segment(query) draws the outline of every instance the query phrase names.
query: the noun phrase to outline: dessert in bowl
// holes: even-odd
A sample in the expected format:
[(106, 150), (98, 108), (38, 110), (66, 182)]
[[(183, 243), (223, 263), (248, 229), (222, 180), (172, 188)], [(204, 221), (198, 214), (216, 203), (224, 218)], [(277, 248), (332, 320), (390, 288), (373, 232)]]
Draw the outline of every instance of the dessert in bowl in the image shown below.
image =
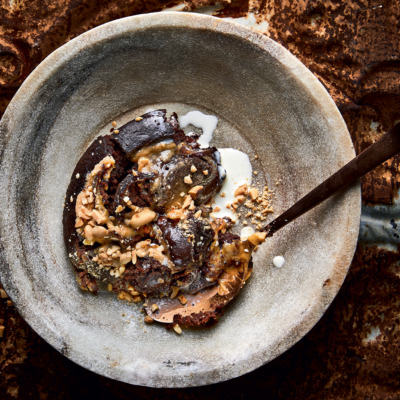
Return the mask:
[[(214, 196), (231, 197), (231, 193), (221, 192), (227, 173), (221, 162), (221, 153), (215, 148), (199, 142), (199, 136), (193, 132), (187, 135), (180, 129), (177, 114), (166, 117), (166, 110), (154, 110), (137, 117), (121, 127), (111, 128), (112, 134), (98, 137), (89, 147), (78, 162), (67, 191), (63, 218), (65, 244), (81, 288), (98, 295), (100, 283), (106, 283), (108, 291), (117, 293), (119, 299), (135, 303), (143, 301), (147, 315), (144, 321), (151, 324), (155, 320), (169, 324), (176, 332), (181, 333), (181, 326), (210, 326), (217, 322), (223, 307), (235, 297), (251, 273), (251, 252), (265, 239), (265, 233), (251, 231), (249, 235), (236, 235), (229, 231), (237, 219), (239, 205), (245, 202), (247, 194), (251, 193), (251, 199), (261, 201), (257, 188), (247, 189), (252, 175), (240, 186), (236, 183), (233, 203), (227, 205), (236, 215), (234, 220), (228, 216), (216, 217), (214, 211), (221, 212), (219, 207), (213, 207)], [(230, 179), (238, 180), (233, 171), (228, 171)], [(253, 202), (247, 201), (246, 206), (254, 210)], [(204, 115), (197, 110), (198, 118)], [(259, 219), (266, 220), (265, 216), (259, 215)]]
[[(360, 192), (357, 186), (332, 198), (278, 233), (259, 247), (253, 258), (253, 272), (244, 289), (226, 309), (224, 318), (211, 329), (189, 329), (179, 336), (159, 324), (145, 325), (140, 307), (118, 299), (105, 289), (94, 296), (78, 288), (64, 241), (62, 218), (68, 185), (78, 161), (96, 138), (110, 133), (113, 120), (120, 127), (150, 109), (163, 109), (183, 115), (195, 109), (218, 117), (218, 124), (210, 146), (239, 149), (248, 155), (254, 171), (253, 180), (274, 190), (274, 211), (279, 214), (355, 155), (345, 124), (334, 103), (318, 80), (289, 52), (268, 38), (232, 23), (206, 16), (171, 12), (132, 17), (108, 23), (78, 37), (53, 53), (31, 74), (13, 99), (1, 122), (2, 157), (1, 192), (3, 208), (1, 215), (2, 260), (1, 281), (23, 317), (49, 343), (78, 364), (109, 377), (134, 384), (158, 387), (182, 387), (214, 383), (246, 373), (276, 357), (305, 335), (320, 318), (339, 290), (351, 261), (357, 240), (360, 208)], [(271, 261), (277, 255), (285, 257), (286, 264), (278, 270)], [(236, 234), (242, 229), (239, 222), (233, 229)]]

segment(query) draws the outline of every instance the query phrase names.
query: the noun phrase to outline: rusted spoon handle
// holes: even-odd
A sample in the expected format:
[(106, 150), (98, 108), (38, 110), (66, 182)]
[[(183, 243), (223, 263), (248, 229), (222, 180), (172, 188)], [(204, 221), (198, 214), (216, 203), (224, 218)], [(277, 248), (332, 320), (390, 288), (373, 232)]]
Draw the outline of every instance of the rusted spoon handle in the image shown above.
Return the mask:
[(388, 132), (381, 138), (362, 152), (352, 160), (302, 198), (290, 208), (261, 230), (267, 232), (267, 237), (271, 236), (277, 231), (288, 223), (305, 213), (330, 197), (339, 190), (347, 186), (371, 170), (396, 154), (400, 152), (400, 123), (398, 123)]

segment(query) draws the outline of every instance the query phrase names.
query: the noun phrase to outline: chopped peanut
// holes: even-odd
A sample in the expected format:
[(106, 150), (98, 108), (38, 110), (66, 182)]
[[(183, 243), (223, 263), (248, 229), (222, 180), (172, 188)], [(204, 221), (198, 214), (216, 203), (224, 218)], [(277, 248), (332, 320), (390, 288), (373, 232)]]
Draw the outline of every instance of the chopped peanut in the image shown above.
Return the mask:
[(185, 197), (182, 207), (182, 209), (185, 209), (189, 207), (191, 203), (192, 199), (193, 198), (189, 195)]
[(132, 259), (132, 255), (130, 251), (128, 251), (126, 252), (121, 254), (120, 259), (120, 263), (124, 265), (131, 261)]
[(159, 309), (158, 305), (154, 303), (153, 305), (152, 303), (151, 310), (153, 312), (154, 312), (158, 310)]
[(144, 157), (140, 157), (140, 159), (138, 161), (138, 171), (140, 172), (142, 171), (144, 167), (148, 165), (150, 161), (148, 158)]
[(179, 297), (178, 295), (178, 298), (182, 305), (185, 305), (187, 302), (187, 300), (185, 296), (184, 295), (180, 295)]
[(136, 247), (136, 250), (146, 247), (151, 243), (151, 239), (148, 239), (141, 241), (137, 243), (136, 244), (135, 249)]
[(236, 202), (240, 204), (243, 204), (245, 202), (246, 198), (244, 195), (238, 195), (236, 198)]
[(107, 216), (101, 213), (97, 210), (93, 210), (92, 215), (93, 219), (95, 220), (97, 224), (101, 225), (106, 223), (108, 218), (107, 217)]
[(181, 219), (186, 215), (180, 210), (172, 210), (168, 212), (166, 216), (167, 216), (168, 219)]
[(128, 291), (132, 296), (136, 296), (140, 295), (140, 293), (136, 291), (133, 287), (129, 285), (127, 291), (128, 289)]
[(117, 213), (119, 213), (123, 211), (124, 207), (122, 205), (118, 205), (118, 206), (115, 211)]
[(172, 292), (170, 296), (171, 299), (174, 299), (177, 295), (179, 291), (179, 287), (173, 286), (172, 288)]
[(204, 186), (198, 185), (194, 187), (189, 190), (189, 194), (193, 196), (194, 196), (194, 198), (197, 196), (198, 192), (202, 190)]
[(195, 218), (200, 218), (200, 217), (202, 213), (201, 209), (200, 211), (199, 209), (194, 215)]
[(181, 334), (182, 332), (182, 330), (178, 324), (175, 324), (173, 327), (174, 331), (178, 334)]
[(130, 225), (134, 228), (138, 228), (149, 223), (155, 219), (157, 214), (149, 208), (144, 208), (138, 213), (133, 215), (130, 221)]
[(81, 218), (77, 218), (75, 225), (75, 228), (79, 228), (79, 227), (83, 226), (83, 220)]
[(259, 194), (258, 189), (256, 188), (251, 188), (249, 192), (250, 197), (253, 201), (256, 200)]
[(101, 226), (97, 226), (93, 227), (91, 232), (94, 239), (105, 239), (103, 238), (109, 234), (109, 233), (107, 229)]
[(240, 195), (246, 195), (248, 192), (248, 188), (247, 184), (243, 184), (245, 185), (242, 185), (238, 188), (235, 190), (234, 195), (236, 197)]
[(192, 184), (193, 182), (190, 175), (188, 175), (184, 177), (184, 183), (188, 184)]

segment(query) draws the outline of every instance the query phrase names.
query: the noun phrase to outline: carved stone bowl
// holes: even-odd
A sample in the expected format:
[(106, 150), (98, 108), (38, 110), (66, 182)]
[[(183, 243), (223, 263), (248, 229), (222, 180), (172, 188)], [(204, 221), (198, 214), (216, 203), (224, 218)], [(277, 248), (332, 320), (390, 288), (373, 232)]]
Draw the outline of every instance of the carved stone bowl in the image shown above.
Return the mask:
[[(76, 38), (52, 53), (29, 76), (11, 102), (1, 122), (1, 209), (0, 223), (1, 245), (1, 281), (21, 314), (37, 333), (67, 357), (84, 367), (108, 377), (133, 384), (155, 387), (182, 387), (210, 384), (242, 375), (277, 357), (304, 336), (322, 316), (341, 286), (353, 256), (357, 240), (360, 212), (360, 191), (358, 185), (341, 193), (286, 227), (263, 245), (255, 255), (253, 275), (217, 325), (210, 329), (186, 330), (180, 336), (160, 325), (145, 326), (139, 307), (119, 300), (105, 291), (96, 297), (79, 289), (63, 243), (62, 217), (64, 197), (74, 166), (87, 147), (98, 134), (108, 132), (113, 120), (121, 123), (151, 107), (166, 106), (169, 112), (196, 109), (218, 116), (220, 123), (214, 136), (214, 145), (240, 148), (249, 154), (259, 182), (266, 183), (274, 192), (274, 207), (276, 216), (355, 155), (348, 131), (334, 103), (324, 88), (306, 67), (279, 44), (247, 28), (209, 16), (172, 12), (166, 12), (126, 18), (105, 24)], [(280, 270), (272, 265), (275, 255), (283, 255), (287, 262)]]

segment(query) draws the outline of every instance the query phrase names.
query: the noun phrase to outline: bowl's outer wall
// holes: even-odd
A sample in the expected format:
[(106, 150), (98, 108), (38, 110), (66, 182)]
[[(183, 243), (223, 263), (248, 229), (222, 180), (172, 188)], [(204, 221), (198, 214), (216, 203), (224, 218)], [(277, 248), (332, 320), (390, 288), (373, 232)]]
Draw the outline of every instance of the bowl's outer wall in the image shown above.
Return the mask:
[[(208, 330), (187, 331), (180, 337), (159, 326), (144, 327), (139, 309), (116, 300), (107, 293), (94, 297), (78, 290), (63, 244), (61, 219), (65, 192), (76, 163), (92, 139), (112, 121), (142, 106), (174, 102), (213, 112), (230, 127), (216, 132), (215, 144), (224, 147), (241, 147), (252, 156), (258, 154), (259, 160), (253, 166), (275, 191), (275, 215), (281, 212), (355, 155), (348, 132), (335, 105), (321, 84), (301, 63), (275, 42), (245, 28), (211, 17), (179, 13), (163, 13), (133, 17), (109, 23), (86, 33), (54, 52), (31, 74), (12, 101), (3, 118), (0, 129), (2, 159), (1, 170), (1, 203), (3, 208), (0, 219), (2, 256), (1, 281), (26, 321), (47, 341), (72, 360), (100, 374), (134, 384), (159, 387), (180, 387), (210, 384), (249, 372), (280, 354), (306, 334), (322, 315), (341, 286), (354, 252), (359, 228), (360, 189), (356, 186), (336, 196), (282, 230), (259, 249), (255, 256), (253, 277), (216, 327)], [(286, 263), (283, 269), (271, 268), (271, 260), (277, 254), (285, 256)]]

